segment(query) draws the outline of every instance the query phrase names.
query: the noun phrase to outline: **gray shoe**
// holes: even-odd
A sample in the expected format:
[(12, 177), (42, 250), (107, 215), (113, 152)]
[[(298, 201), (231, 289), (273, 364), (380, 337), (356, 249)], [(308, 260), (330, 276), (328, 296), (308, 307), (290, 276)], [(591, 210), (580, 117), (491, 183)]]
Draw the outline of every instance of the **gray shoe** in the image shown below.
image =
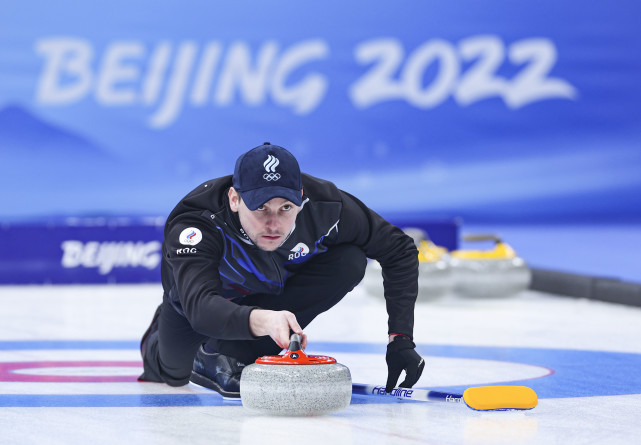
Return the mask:
[(192, 371), (190, 381), (196, 384), (215, 391), (225, 397), (232, 398), (240, 398), (240, 380), (242, 371), (245, 365), (232, 357), (217, 353), (210, 353), (205, 351), (202, 344), (195, 357)]

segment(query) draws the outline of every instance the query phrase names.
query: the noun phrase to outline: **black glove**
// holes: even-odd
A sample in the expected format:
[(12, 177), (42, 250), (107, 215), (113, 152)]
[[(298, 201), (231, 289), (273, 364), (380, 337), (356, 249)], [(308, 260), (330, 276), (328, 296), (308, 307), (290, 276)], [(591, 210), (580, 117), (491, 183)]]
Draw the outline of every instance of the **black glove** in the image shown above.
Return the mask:
[(402, 371), (406, 370), (406, 379), (398, 386), (406, 388), (411, 388), (419, 379), (423, 371), (425, 364), (424, 359), (419, 356), (415, 349), (415, 343), (403, 336), (397, 335), (392, 342), (389, 343), (387, 347), (386, 361), (388, 366), (388, 377), (386, 387), (386, 392), (390, 393), (396, 385)]

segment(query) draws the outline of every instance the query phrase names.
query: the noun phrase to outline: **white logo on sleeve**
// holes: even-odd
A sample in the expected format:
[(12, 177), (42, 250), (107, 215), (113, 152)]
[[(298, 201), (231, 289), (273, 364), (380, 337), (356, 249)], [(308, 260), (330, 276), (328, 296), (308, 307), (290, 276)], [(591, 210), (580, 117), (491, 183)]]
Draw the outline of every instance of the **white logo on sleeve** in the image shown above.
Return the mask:
[(202, 239), (202, 234), (199, 229), (192, 227), (184, 229), (181, 233), (179, 237), (179, 242), (184, 245), (197, 245)]
[(291, 249), (292, 254), (289, 255), (288, 260), (290, 260), (301, 257), (306, 256), (309, 252), (309, 248), (306, 244), (302, 243), (298, 243), (295, 247)]

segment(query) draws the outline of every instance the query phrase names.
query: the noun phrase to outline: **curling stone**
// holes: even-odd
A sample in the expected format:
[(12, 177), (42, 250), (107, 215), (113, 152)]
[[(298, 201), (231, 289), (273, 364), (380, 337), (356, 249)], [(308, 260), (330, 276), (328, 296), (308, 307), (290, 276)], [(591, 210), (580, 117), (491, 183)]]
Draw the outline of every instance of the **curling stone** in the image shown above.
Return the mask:
[(531, 280), (531, 272), (525, 261), (517, 255), (513, 249), (499, 238), (493, 235), (474, 235), (464, 237), (464, 241), (491, 241), (495, 243), (492, 249), (486, 250), (457, 250), (452, 252), (450, 263), (453, 272), (454, 292), (462, 297), (485, 298), (498, 298), (512, 296), (528, 288)]
[(345, 366), (336, 362), (334, 358), (325, 356), (307, 355), (302, 351), (300, 335), (292, 334), (288, 350), (284, 355), (264, 356), (244, 368), (241, 375), (240, 386), (241, 401), (244, 407), (264, 414), (286, 416), (310, 416), (328, 414), (346, 408), (350, 403), (352, 391), (352, 381), (349, 369)]
[[(426, 232), (417, 228), (404, 228), (404, 232), (412, 237), (418, 250), (419, 267), (418, 288), (418, 301), (426, 301), (438, 298), (450, 292), (453, 284), (449, 262), (449, 256), (446, 249), (435, 244), (430, 240)], [(375, 260), (369, 260), (363, 281), (364, 287), (368, 294), (381, 297), (383, 296), (382, 266)]]

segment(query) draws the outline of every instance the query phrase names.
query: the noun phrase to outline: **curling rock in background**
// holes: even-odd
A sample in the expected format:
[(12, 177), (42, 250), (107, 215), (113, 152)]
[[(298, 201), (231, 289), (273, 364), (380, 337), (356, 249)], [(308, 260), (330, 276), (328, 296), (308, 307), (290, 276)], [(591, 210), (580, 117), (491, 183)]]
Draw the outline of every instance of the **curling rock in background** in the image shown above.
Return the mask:
[(240, 393), (243, 406), (259, 413), (278, 416), (310, 416), (328, 414), (346, 408), (350, 404), (352, 392), (352, 381), (349, 369), (331, 357), (307, 355), (301, 350), (301, 337), (293, 333), (288, 351), (283, 355), (261, 357), (253, 364), (247, 366), (243, 369), (240, 382)]
[[(419, 265), (418, 292), (418, 301), (425, 301), (440, 297), (450, 292), (453, 285), (449, 263), (449, 256), (446, 249), (436, 245), (430, 241), (426, 232), (417, 228), (404, 228), (404, 232), (413, 238), (418, 251)], [(383, 297), (384, 292), (381, 266), (376, 260), (369, 260), (363, 281), (364, 287), (369, 294), (379, 297)]]
[(525, 261), (517, 255), (513, 249), (499, 238), (493, 235), (476, 235), (463, 237), (465, 241), (491, 241), (495, 243), (492, 249), (486, 250), (456, 250), (452, 252), (450, 262), (454, 284), (454, 292), (460, 296), (486, 298), (512, 296), (528, 288), (531, 280), (531, 272)]

